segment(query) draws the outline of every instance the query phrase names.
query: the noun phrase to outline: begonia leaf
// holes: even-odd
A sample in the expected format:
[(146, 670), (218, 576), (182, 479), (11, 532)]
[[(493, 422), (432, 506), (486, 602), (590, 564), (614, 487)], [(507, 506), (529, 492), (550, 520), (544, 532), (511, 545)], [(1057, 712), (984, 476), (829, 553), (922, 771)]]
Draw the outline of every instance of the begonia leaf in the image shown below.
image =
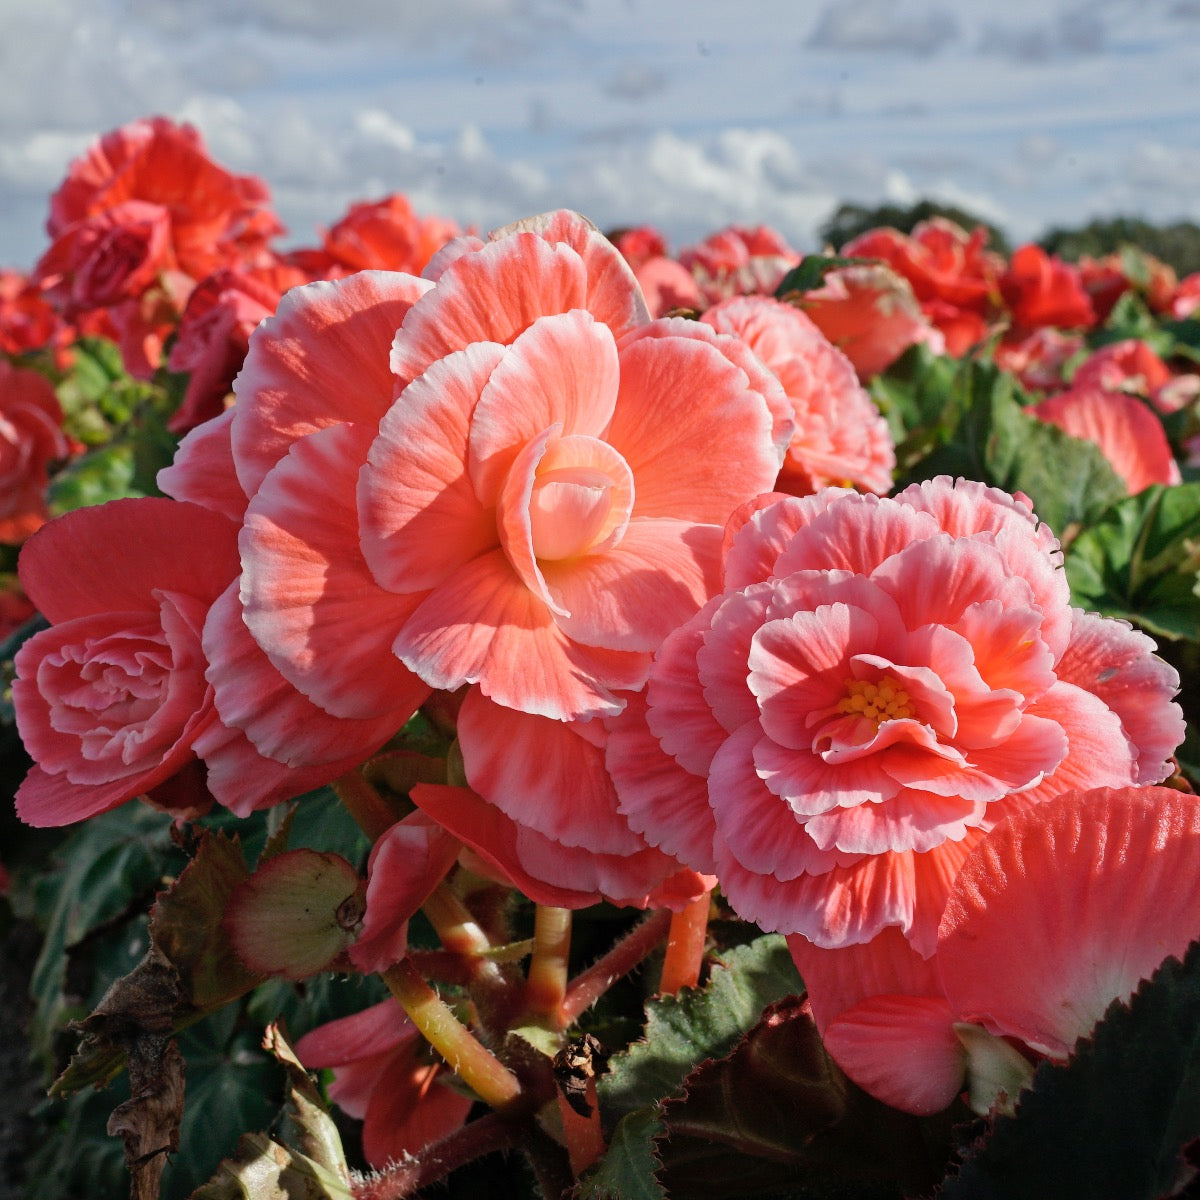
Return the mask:
[(610, 1060), (610, 1071), (597, 1081), (602, 1112), (607, 1118), (646, 1106), (673, 1094), (693, 1068), (705, 1059), (724, 1056), (755, 1023), (765, 1006), (803, 988), (782, 937), (767, 934), (723, 954), (721, 964), (715, 967), (706, 988), (684, 990), (676, 997), (659, 997), (648, 1002), (644, 1037)]
[(868, 389), (887, 421), (897, 447), (897, 462), (902, 469), (910, 464), (916, 455), (927, 450), (943, 426), (951, 426), (957, 410), (953, 388), (959, 364), (951, 358), (934, 355), (924, 344), (917, 344), (907, 350), (881, 374), (871, 380)]
[(792, 996), (769, 1007), (762, 1019), (725, 1058), (704, 1063), (686, 1079), (682, 1093), (661, 1105), (665, 1130), (657, 1142), (664, 1169), (660, 1176), (670, 1195), (742, 1196), (853, 1183), (862, 1197), (928, 1190), (941, 1176), (942, 1161), (927, 1148), (924, 1122), (877, 1102), (849, 1081), (826, 1053), (806, 1001)]
[(153, 940), (180, 973), (183, 986), (193, 1005), (200, 1009), (213, 1008), (245, 992), (261, 981), (262, 975), (248, 970), (238, 957), (222, 923), (234, 893), (250, 875), (238, 841), (221, 833), (204, 833), (194, 857), (170, 889), (159, 897), (153, 910), (150, 929)]
[(1161, 637), (1200, 640), (1200, 547), (1200, 482), (1165, 487), (1158, 484), (1113, 506), (1092, 527), (1083, 531), (1071, 544), (1065, 560), (1074, 602), (1090, 610), (1128, 620)]
[(979, 1139), (939, 1193), (941, 1200), (1040, 1200), (1045, 1196), (1068, 1197), (1120, 1196), (1125, 1200), (1156, 1200), (1160, 1197), (1196, 1194), (1200, 1176), (1182, 1152), (1200, 1136), (1200, 942), (1193, 942), (1182, 962), (1169, 958), (1126, 1004), (1115, 1001), (1090, 1037), (1079, 1040), (1068, 1063), (1043, 1062), (1036, 1071), (1031, 1088), (1020, 1094), (1014, 1116), (994, 1116), (988, 1133)]
[(1010, 492), (1023, 491), (1032, 501), (1036, 514), (1061, 536), (1071, 525), (1088, 522), (1127, 494), (1124, 484), (1096, 445), (1068, 435), (1022, 411), (1029, 399), (1012, 376), (989, 363), (963, 364), (955, 380), (954, 403), (962, 406), (962, 414), (948, 440), (908, 472), (908, 479), (924, 479), (943, 474), (978, 480)]
[(787, 301), (794, 294), (808, 292), (822, 287), (826, 276), (830, 271), (846, 267), (871, 264), (877, 261), (869, 258), (832, 255), (807, 254), (798, 265), (787, 272), (776, 289), (775, 294), (776, 298)]
[(134, 448), (130, 442), (120, 442), (95, 449), (67, 467), (54, 478), (49, 488), (49, 504), (52, 514), (57, 515), (77, 509), (97, 505), (110, 500), (145, 495), (134, 483), (137, 466)]
[(595, 1168), (586, 1174), (575, 1190), (572, 1200), (666, 1200), (667, 1194), (656, 1177), (661, 1164), (655, 1146), (655, 1139), (664, 1128), (655, 1106), (634, 1110), (624, 1116), (614, 1130), (606, 1153)]

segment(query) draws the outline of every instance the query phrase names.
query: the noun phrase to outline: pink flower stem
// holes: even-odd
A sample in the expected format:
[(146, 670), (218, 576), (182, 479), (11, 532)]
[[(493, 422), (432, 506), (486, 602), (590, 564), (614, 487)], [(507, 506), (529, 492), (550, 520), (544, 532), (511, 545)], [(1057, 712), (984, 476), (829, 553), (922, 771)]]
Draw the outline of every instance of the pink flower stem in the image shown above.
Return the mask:
[(538, 904), (535, 913), (534, 945), (526, 986), (526, 1004), (528, 1014), (536, 1020), (545, 1021), (552, 1029), (563, 1029), (569, 1022), (562, 1020), (562, 1006), (566, 994), (568, 974), (568, 961), (572, 924), (571, 910)]
[(661, 995), (675, 995), (684, 987), (697, 987), (702, 963), (710, 908), (710, 893), (706, 893), (681, 910), (672, 914), (660, 987)]
[(563, 1027), (569, 1026), (611, 987), (640, 964), (655, 948), (668, 933), (672, 914), (664, 909), (655, 912), (618, 942), (612, 949), (569, 983), (560, 1011)]
[(521, 1086), (518, 1080), (457, 1018), (410, 962), (403, 960), (383, 973), (384, 982), (425, 1038), (442, 1056), (458, 1076), (484, 1101), (498, 1110), (508, 1109), (521, 1095)]
[(438, 935), (446, 950), (467, 957), (486, 955), (493, 947), (485, 931), (479, 925), (463, 900), (443, 881), (434, 889), (422, 906), (423, 911)]
[(491, 1113), (471, 1122), (443, 1139), (426, 1147), (416, 1155), (367, 1178), (354, 1180), (351, 1193), (356, 1200), (404, 1200), (440, 1180), (457, 1168), (485, 1155), (514, 1147), (522, 1136), (521, 1124), (505, 1120), (499, 1114)]

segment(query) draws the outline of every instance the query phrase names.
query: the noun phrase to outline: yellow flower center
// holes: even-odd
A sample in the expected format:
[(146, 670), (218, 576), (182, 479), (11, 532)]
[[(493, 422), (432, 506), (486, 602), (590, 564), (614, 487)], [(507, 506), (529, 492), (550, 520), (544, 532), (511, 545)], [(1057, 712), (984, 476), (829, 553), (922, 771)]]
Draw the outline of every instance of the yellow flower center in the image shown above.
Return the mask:
[(897, 681), (888, 676), (884, 676), (876, 682), (848, 679), (846, 683), (848, 695), (838, 704), (838, 711), (870, 720), (878, 727), (886, 720), (910, 718), (916, 714), (908, 694)]

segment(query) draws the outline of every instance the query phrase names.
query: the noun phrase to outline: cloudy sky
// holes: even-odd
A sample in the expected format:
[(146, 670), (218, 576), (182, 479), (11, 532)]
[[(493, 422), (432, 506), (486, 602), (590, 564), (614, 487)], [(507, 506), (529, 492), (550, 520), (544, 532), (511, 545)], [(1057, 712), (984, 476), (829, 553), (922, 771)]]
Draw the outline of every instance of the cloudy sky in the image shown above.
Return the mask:
[(970, 207), (1020, 239), (1099, 215), (1134, 214), (1155, 220), (1200, 219), (1200, 0), (669, 0), (0, 0), (0, 263), (28, 268), (44, 249), (47, 201), (73, 157), (97, 134), (136, 117), (161, 112), (196, 123), (218, 162), (265, 178), (294, 244), (309, 243), (353, 201), (403, 190), (417, 209), (488, 228), (548, 207), (574, 206), (605, 227), (650, 221), (679, 247), (731, 222), (771, 223), (802, 250), (816, 248), (816, 230), (840, 201), (909, 203), (925, 195)]

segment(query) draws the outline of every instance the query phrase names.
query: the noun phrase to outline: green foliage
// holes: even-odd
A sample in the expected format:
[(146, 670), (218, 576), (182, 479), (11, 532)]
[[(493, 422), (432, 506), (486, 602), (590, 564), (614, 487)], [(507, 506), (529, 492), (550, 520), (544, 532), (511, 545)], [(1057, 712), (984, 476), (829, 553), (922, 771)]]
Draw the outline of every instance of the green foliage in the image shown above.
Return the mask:
[(870, 380), (869, 391), (887, 421), (896, 449), (898, 467), (902, 471), (910, 467), (948, 436), (958, 414), (959, 403), (955, 390), (959, 364), (951, 358), (932, 354), (926, 345), (919, 344), (911, 347), (884, 372)]
[(1170, 1195), (1194, 1195), (1200, 1176), (1181, 1159), (1181, 1150), (1200, 1135), (1200, 943), (1193, 942), (1182, 963), (1170, 958), (1126, 1005), (1115, 1001), (1089, 1039), (1080, 1040), (1067, 1064), (1042, 1063), (1030, 1089), (1021, 1094), (1014, 1117), (998, 1116), (939, 1194), (945, 1200), (1041, 1200), (1049, 1195), (1064, 1200), (1109, 1196), (1130, 1200), (1153, 1200)]
[(1003, 233), (998, 227), (959, 207), (924, 199), (908, 207), (889, 204), (871, 207), (848, 203), (841, 204), (819, 229), (818, 234), (822, 244), (840, 249), (853, 239), (873, 229), (889, 227), (908, 234), (919, 223), (935, 217), (943, 217), (953, 221), (969, 233), (976, 227), (981, 225), (987, 229), (990, 248), (1004, 255), (1009, 254), (1009, 245)]
[(648, 1105), (671, 1095), (698, 1061), (727, 1054), (739, 1038), (753, 1025), (766, 1005), (803, 987), (781, 936), (768, 934), (727, 952), (704, 989), (687, 989), (676, 997), (658, 997), (647, 1003), (645, 1037), (611, 1060), (609, 1073), (597, 1084), (602, 1106), (605, 1112), (625, 1112)]
[[(989, 363), (965, 362), (958, 366), (944, 400), (940, 400), (943, 375), (932, 386), (921, 381), (896, 394), (888, 395), (886, 379), (880, 394), (905, 419), (904, 403), (915, 409), (917, 421), (942, 411), (935, 428), (917, 425), (922, 436), (943, 439), (924, 457), (908, 463), (896, 485), (945, 474), (981, 481), (1010, 492), (1020, 491), (1029, 496), (1040, 519), (1061, 536), (1073, 526), (1089, 522), (1127, 493), (1124, 485), (1096, 445), (1069, 436), (1022, 411), (1029, 399), (1012, 376)], [(906, 438), (905, 450), (913, 449)]]
[(1162, 638), (1200, 640), (1200, 482), (1167, 487), (1155, 485), (1114, 505), (1071, 543), (1066, 558), (1066, 568), (1075, 604), (1102, 614), (1126, 619)]
[(1200, 270), (1200, 226), (1187, 220), (1159, 227), (1136, 217), (1122, 216), (1094, 220), (1083, 226), (1074, 228), (1053, 227), (1038, 242), (1048, 252), (1070, 261), (1076, 261), (1082, 256), (1097, 257), (1120, 252), (1130, 245), (1154, 256), (1175, 269), (1181, 277)]
[(812, 254), (805, 256), (799, 265), (795, 267), (785, 275), (776, 289), (775, 296), (780, 299), (786, 299), (792, 295), (805, 293), (822, 287), (826, 276), (829, 272), (846, 267), (869, 263), (875, 260), (867, 258), (816, 255)]

